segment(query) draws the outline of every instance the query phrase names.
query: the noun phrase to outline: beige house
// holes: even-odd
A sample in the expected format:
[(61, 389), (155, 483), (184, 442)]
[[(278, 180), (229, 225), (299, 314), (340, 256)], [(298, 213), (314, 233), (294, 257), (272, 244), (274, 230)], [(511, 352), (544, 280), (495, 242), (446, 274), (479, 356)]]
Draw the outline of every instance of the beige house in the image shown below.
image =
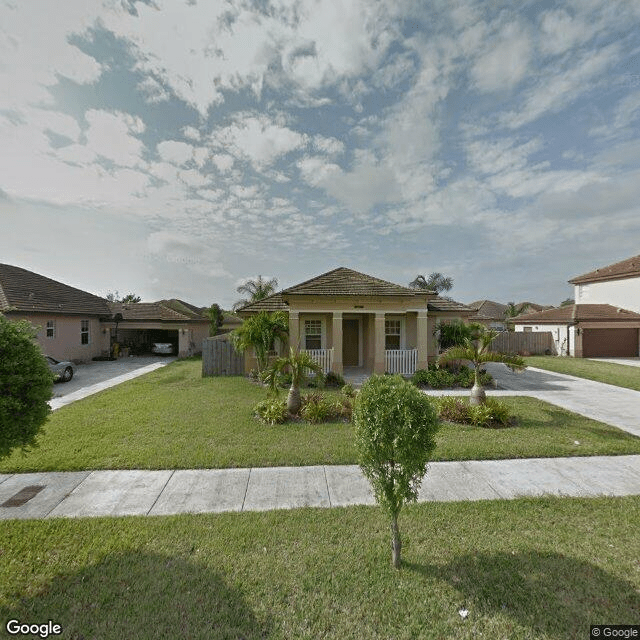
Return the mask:
[(101, 321), (110, 318), (111, 312), (105, 299), (67, 285), (19, 267), (0, 263), (0, 311), (10, 320), (25, 319), (38, 328), (37, 340), (45, 354), (59, 360), (72, 360), (76, 362), (88, 362), (94, 357), (108, 353), (110, 342), (109, 333)]
[[(434, 334), (437, 320), (465, 319), (473, 311), (464, 305), (429, 292), (407, 288), (349, 269), (341, 267), (284, 290), (261, 301), (250, 304), (238, 310), (238, 316), (247, 317), (261, 311), (286, 310), (289, 318), (289, 335), (287, 344), (276, 345), (276, 351), (288, 350), (289, 346), (308, 352), (322, 365), (325, 372), (332, 371), (341, 374), (349, 370), (358, 370), (364, 373), (396, 373), (410, 375), (417, 369), (426, 368), (430, 358), (437, 356), (437, 344)], [(256, 365), (255, 354), (246, 353), (245, 370), (248, 374)]]

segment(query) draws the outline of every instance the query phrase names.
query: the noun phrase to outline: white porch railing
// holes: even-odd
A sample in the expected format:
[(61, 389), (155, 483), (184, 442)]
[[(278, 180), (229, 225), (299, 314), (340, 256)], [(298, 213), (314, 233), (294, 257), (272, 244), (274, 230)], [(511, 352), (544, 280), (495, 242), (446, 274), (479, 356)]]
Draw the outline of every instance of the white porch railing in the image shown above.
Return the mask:
[(300, 351), (310, 355), (322, 368), (325, 374), (332, 370), (333, 358), (333, 349), (307, 349)]
[(403, 350), (385, 350), (385, 371), (394, 374), (411, 375), (415, 372), (417, 364), (417, 349)]

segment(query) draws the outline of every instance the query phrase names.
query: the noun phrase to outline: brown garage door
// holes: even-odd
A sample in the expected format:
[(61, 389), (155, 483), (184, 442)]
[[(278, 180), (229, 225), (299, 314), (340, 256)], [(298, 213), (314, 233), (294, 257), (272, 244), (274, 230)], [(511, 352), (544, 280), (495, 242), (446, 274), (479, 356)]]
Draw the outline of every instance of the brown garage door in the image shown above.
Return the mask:
[(621, 328), (617, 329), (583, 329), (583, 357), (637, 357), (639, 352), (638, 349), (638, 329)]

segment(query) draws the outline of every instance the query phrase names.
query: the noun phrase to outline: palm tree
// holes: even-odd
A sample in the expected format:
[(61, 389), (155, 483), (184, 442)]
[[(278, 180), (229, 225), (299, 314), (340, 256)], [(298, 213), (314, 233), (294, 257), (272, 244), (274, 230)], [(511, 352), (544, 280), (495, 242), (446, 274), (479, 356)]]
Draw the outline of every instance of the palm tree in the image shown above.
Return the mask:
[(487, 362), (500, 362), (505, 364), (513, 371), (522, 371), (525, 367), (525, 361), (519, 356), (495, 352), (490, 350), (491, 343), (498, 334), (496, 331), (486, 329), (483, 325), (474, 323), (470, 325), (472, 329), (471, 337), (465, 338), (463, 346), (454, 346), (448, 349), (439, 356), (438, 364), (442, 365), (448, 362), (458, 360), (469, 360), (474, 366), (474, 385), (471, 391), (470, 404), (475, 405), (485, 404), (486, 396), (485, 392), (480, 382), (480, 375), (484, 370), (480, 367)]
[(422, 290), (434, 291), (437, 295), (444, 291), (449, 291), (453, 286), (453, 279), (438, 272), (432, 272), (426, 279), (424, 275), (418, 275), (409, 285), (409, 287)]
[(234, 348), (241, 353), (250, 348), (255, 349), (259, 373), (266, 368), (268, 361), (268, 353), (273, 347), (275, 339), (284, 339), (288, 333), (289, 326), (287, 313), (283, 311), (277, 311), (270, 314), (262, 310), (257, 314), (247, 318), (239, 328), (231, 332), (230, 337)]
[(277, 278), (272, 278), (267, 280), (258, 275), (257, 279), (249, 279), (235, 290), (241, 294), (246, 294), (250, 298), (244, 298), (237, 301), (233, 306), (234, 311), (246, 305), (263, 299), (275, 293), (278, 285)]
[(315, 373), (321, 381), (324, 379), (322, 368), (308, 353), (296, 351), (293, 347), (290, 347), (290, 352), (288, 357), (281, 357), (275, 360), (271, 368), (267, 377), (272, 388), (274, 388), (278, 373), (288, 369), (291, 374), (291, 386), (288, 394), (287, 403), (287, 409), (292, 415), (297, 415), (301, 407), (301, 402), (300, 387), (305, 381), (311, 372)]
[[(531, 305), (527, 302), (517, 305), (513, 302), (508, 302), (504, 314), (505, 318), (508, 320), (516, 317), (528, 310)], [(513, 323), (507, 322), (508, 330), (513, 331), (514, 329)]]

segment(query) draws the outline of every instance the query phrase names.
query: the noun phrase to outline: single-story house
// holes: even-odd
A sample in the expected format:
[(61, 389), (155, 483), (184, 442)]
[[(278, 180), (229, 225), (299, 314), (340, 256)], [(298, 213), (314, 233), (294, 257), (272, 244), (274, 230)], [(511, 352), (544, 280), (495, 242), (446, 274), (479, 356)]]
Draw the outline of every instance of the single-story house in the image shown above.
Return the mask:
[(112, 319), (104, 324), (109, 330), (113, 342), (117, 341), (120, 346), (134, 354), (150, 353), (153, 343), (172, 343), (175, 355), (183, 357), (201, 353), (203, 339), (209, 336), (209, 320), (203, 313), (203, 309), (177, 299), (171, 299), (148, 303), (109, 303)]
[[(326, 372), (344, 373), (345, 369), (358, 368), (364, 373), (391, 373), (412, 374), (416, 369), (425, 368), (430, 359), (437, 356), (437, 343), (434, 333), (438, 320), (466, 319), (472, 312), (470, 308), (453, 300), (440, 297), (432, 292), (405, 287), (346, 268), (340, 267), (245, 306), (236, 312), (244, 318), (261, 311), (271, 312), (281, 310), (288, 312), (289, 332), (287, 344), (275, 345), (278, 351), (288, 351), (290, 345), (311, 354), (321, 364)], [(248, 374), (256, 366), (255, 354), (247, 353), (245, 357), (245, 370)]]
[(640, 353), (639, 341), (640, 313), (607, 304), (573, 304), (519, 316), (512, 320), (517, 332), (551, 331), (558, 354), (579, 357), (637, 357)]
[(10, 320), (27, 320), (38, 328), (37, 340), (44, 353), (58, 360), (72, 360), (76, 362), (86, 362), (109, 351), (110, 345), (109, 333), (101, 321), (111, 318), (111, 311), (105, 299), (19, 267), (0, 263), (0, 311)]
[(505, 316), (507, 305), (488, 300), (480, 300), (469, 303), (468, 306), (475, 312), (467, 319), (471, 322), (481, 324), (491, 329), (499, 331), (503, 331), (507, 329), (507, 322)]

